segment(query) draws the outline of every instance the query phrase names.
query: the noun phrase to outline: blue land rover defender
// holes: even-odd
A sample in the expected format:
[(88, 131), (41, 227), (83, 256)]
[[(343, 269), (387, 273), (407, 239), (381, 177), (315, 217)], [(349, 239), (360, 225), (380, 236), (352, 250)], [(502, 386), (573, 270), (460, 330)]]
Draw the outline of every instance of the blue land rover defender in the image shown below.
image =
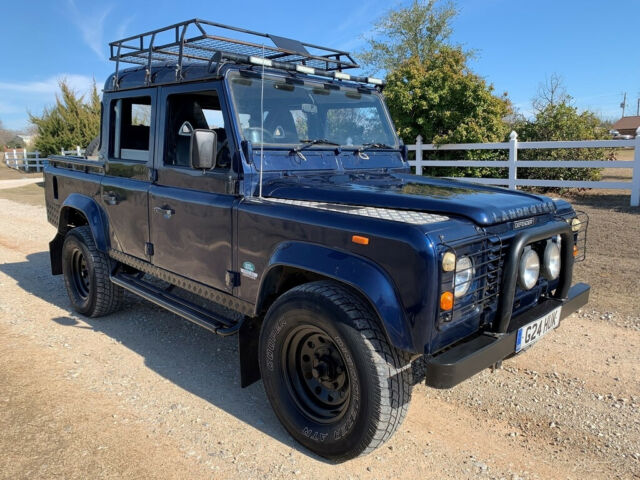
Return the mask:
[[(293, 40), (199, 20), (192, 20), (110, 43), (111, 55), (117, 66), (103, 87), (101, 132), (95, 158), (52, 157), (45, 171), (47, 214), (58, 233), (50, 243), (51, 273), (63, 275), (73, 309), (94, 318), (117, 310), (127, 290), (220, 335), (238, 334), (241, 385), (245, 386), (262, 379), (268, 399), (286, 430), (300, 443), (321, 456), (340, 461), (368, 453), (389, 439), (404, 419), (414, 383), (421, 380), (436, 388), (448, 388), (527, 348), (588, 300), (589, 285), (572, 283), (573, 263), (584, 256), (587, 220), (563, 200), (458, 181), (411, 175), (406, 148), (398, 139), (382, 96), (383, 81), (344, 73), (358, 66), (348, 53)], [(137, 65), (123, 70), (124, 62)]]

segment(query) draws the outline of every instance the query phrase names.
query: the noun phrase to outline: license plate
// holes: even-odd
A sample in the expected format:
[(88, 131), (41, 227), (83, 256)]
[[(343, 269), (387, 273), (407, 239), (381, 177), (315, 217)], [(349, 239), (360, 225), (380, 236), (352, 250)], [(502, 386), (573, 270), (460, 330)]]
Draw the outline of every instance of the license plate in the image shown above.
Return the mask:
[(515, 351), (516, 353), (538, 341), (541, 338), (547, 333), (555, 328), (559, 325), (561, 311), (561, 307), (558, 307), (539, 319), (532, 322), (520, 328), (517, 333)]

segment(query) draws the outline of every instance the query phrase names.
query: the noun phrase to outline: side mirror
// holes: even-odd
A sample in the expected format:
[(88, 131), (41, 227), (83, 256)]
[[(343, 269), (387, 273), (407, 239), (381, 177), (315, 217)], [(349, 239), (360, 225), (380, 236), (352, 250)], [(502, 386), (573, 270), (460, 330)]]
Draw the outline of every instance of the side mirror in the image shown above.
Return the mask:
[(215, 131), (204, 129), (195, 129), (191, 135), (190, 150), (191, 167), (195, 169), (206, 170), (214, 168), (216, 163), (217, 151), (217, 136)]

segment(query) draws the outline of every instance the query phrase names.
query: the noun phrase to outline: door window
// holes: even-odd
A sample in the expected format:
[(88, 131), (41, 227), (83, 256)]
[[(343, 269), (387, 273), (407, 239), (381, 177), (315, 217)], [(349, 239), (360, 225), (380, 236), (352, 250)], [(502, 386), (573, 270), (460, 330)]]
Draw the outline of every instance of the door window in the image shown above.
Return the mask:
[(112, 158), (147, 162), (149, 158), (150, 128), (152, 115), (151, 104), (151, 97), (134, 97), (132, 98), (123, 98), (112, 101), (111, 110), (110, 135), (110, 154)]
[(215, 131), (217, 136), (217, 150), (216, 169), (229, 169), (231, 162), (231, 155), (228, 142), (229, 137), (219, 99), (216, 91), (206, 91), (202, 92), (168, 95), (167, 114), (167, 123), (165, 137), (166, 141), (165, 148), (164, 164), (169, 166), (184, 167), (190, 167), (190, 136), (179, 133), (186, 121), (189, 123), (192, 129), (207, 129)]

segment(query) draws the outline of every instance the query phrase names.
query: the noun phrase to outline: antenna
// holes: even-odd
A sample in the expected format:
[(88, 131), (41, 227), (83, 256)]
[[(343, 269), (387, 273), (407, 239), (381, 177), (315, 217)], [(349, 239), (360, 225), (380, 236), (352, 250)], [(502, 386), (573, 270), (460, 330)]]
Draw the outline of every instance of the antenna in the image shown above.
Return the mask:
[[(264, 67), (265, 69), (264, 62), (262, 63), (261, 86), (261, 98), (260, 111), (261, 133), (260, 160), (259, 185), (259, 198), (262, 199), (263, 172), (264, 146)], [(264, 60), (264, 44), (262, 47), (262, 57)]]

